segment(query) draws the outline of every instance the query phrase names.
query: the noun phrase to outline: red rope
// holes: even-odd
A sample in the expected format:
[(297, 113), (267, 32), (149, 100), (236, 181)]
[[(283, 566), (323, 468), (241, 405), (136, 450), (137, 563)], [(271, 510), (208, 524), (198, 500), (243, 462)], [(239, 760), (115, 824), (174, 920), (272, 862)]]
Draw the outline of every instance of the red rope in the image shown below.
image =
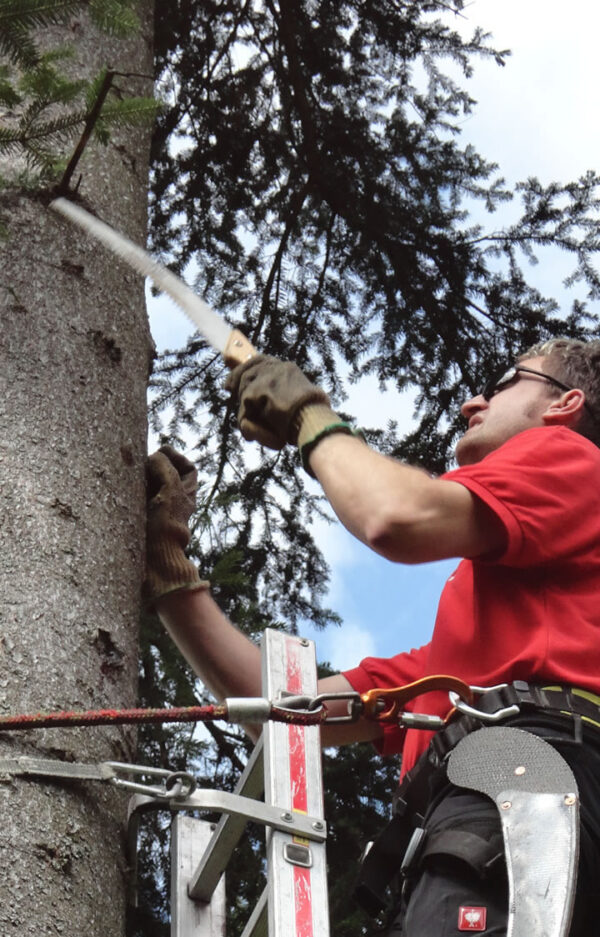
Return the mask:
[[(14, 716), (0, 716), (0, 731), (21, 730), (37, 728), (154, 723), (211, 721), (229, 719), (226, 705), (208, 705), (191, 707), (174, 707), (166, 709), (143, 709), (70, 711), (30, 714)], [(327, 714), (323, 709), (313, 712), (296, 712), (272, 706), (269, 718), (274, 721), (305, 725), (315, 725), (325, 720)]]

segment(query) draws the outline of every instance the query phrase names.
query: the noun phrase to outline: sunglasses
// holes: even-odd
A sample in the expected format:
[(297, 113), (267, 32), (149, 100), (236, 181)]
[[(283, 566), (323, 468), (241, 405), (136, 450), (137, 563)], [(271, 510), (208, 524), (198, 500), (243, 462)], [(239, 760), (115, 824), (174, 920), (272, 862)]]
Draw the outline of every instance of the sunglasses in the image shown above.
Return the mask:
[[(530, 373), (539, 376), (549, 383), (564, 391), (572, 390), (573, 388), (556, 379), (542, 372), (523, 366), (517, 365), (509, 368), (498, 378), (493, 378), (488, 381), (480, 392), (484, 399), (489, 402), (491, 398), (504, 389), (518, 377), (520, 372)], [(597, 425), (600, 425), (600, 421), (594, 412), (585, 400), (584, 405), (591, 417)]]

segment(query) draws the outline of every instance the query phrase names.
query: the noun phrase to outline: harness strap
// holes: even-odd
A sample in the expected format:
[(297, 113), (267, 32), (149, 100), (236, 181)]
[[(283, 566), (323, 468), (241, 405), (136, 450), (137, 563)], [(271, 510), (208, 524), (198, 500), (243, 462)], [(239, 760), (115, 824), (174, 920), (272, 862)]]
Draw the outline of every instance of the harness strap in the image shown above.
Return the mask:
[(359, 877), (354, 888), (354, 896), (361, 907), (375, 918), (387, 907), (386, 889), (401, 865), (413, 834), (413, 826), (406, 823), (405, 818), (400, 816), (394, 816), (366, 851), (361, 864)]
[[(520, 708), (520, 715), (507, 720), (505, 724), (514, 724), (518, 720), (531, 714), (563, 722), (570, 719), (577, 742), (581, 740), (581, 721), (595, 729), (600, 728), (600, 697), (582, 689), (560, 686), (549, 686), (543, 687), (522, 681), (515, 682), (486, 692), (478, 699), (477, 708), (483, 713), (494, 713), (501, 709), (516, 705)], [(432, 738), (426, 759), (437, 768), (463, 738), (483, 725), (474, 716), (460, 715), (451, 721)]]
[(576, 714), (596, 727), (600, 727), (600, 697), (588, 691), (579, 688), (562, 686), (541, 686), (521, 681), (515, 681), (509, 685), (485, 694), (482, 698), (480, 708), (484, 711), (492, 712), (498, 708), (499, 701), (506, 700), (503, 705), (518, 704), (523, 712), (534, 710), (552, 711), (564, 715)]
[(420, 864), (431, 857), (442, 856), (447, 856), (460, 860), (472, 868), (480, 878), (485, 878), (496, 865), (498, 861), (504, 858), (504, 851), (500, 837), (500, 843), (497, 839), (490, 840), (466, 830), (447, 829), (435, 834), (428, 836), (425, 846), (420, 856)]

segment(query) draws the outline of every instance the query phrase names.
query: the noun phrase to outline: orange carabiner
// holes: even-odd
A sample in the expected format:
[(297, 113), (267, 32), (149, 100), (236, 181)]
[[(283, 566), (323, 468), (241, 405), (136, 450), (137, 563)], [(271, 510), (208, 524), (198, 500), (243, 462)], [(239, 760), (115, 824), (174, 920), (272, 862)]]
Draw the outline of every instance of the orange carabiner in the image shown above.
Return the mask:
[(458, 678), (447, 675), (431, 675), (400, 687), (385, 689), (374, 688), (360, 695), (363, 706), (363, 716), (367, 719), (387, 723), (396, 721), (403, 705), (416, 697), (425, 693), (438, 690), (455, 692), (460, 698), (468, 703), (473, 703), (473, 693), (468, 684)]

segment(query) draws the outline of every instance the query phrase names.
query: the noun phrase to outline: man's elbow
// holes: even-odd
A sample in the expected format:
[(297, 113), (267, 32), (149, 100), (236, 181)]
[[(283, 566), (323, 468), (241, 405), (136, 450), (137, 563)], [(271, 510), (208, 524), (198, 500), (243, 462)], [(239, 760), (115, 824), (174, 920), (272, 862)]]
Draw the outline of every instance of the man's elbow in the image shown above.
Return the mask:
[(366, 543), (371, 549), (391, 562), (409, 564), (418, 564), (436, 559), (433, 538), (427, 532), (428, 525), (421, 520), (418, 521), (414, 518), (405, 518), (391, 514), (372, 521), (367, 525), (366, 534)]

